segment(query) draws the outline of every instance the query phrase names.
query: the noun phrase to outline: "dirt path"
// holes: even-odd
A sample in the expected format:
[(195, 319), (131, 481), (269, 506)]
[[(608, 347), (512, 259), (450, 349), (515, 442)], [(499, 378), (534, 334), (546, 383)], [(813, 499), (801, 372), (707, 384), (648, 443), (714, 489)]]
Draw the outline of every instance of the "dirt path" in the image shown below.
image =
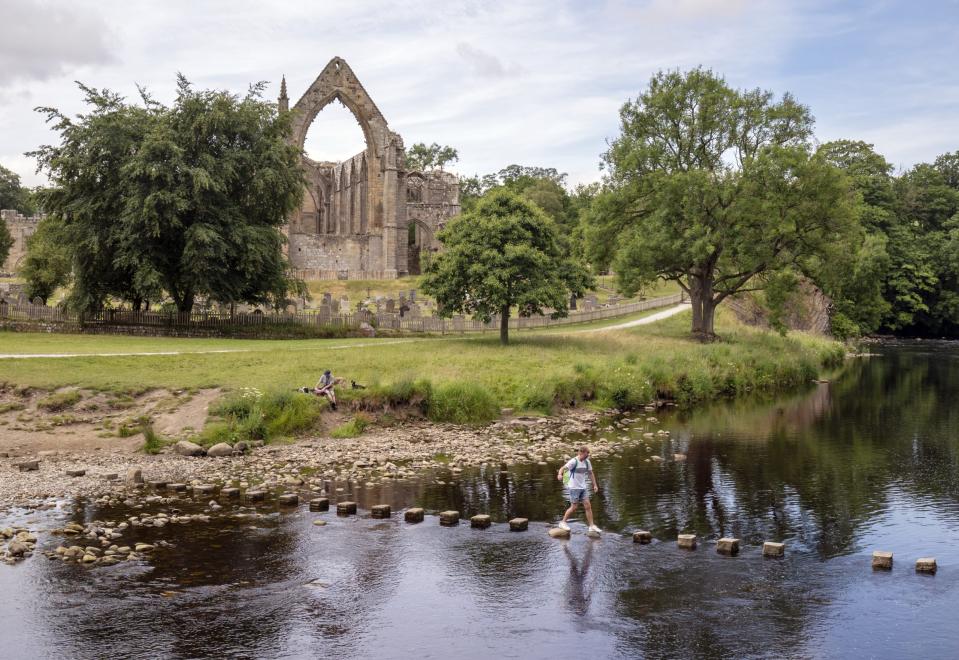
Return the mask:
[(572, 332), (569, 334), (591, 333), (618, 330), (654, 323), (691, 309), (690, 303), (682, 303), (676, 306), (643, 318), (615, 325), (596, 328), (591, 328)]

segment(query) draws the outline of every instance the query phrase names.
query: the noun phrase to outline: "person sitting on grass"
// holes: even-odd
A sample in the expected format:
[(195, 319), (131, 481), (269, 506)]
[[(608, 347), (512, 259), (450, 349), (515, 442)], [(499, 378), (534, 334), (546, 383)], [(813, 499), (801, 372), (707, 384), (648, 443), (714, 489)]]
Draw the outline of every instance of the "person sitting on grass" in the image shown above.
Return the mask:
[(570, 529), (567, 523), (568, 518), (576, 512), (580, 503), (583, 504), (590, 532), (597, 533), (601, 531), (594, 523), (590, 500), (587, 491), (586, 478), (589, 474), (593, 492), (598, 492), (598, 485), (589, 456), (589, 448), (583, 445), (578, 451), (578, 456), (575, 456), (562, 466), (557, 475), (558, 480), (563, 481), (564, 475), (567, 470), (570, 474), (568, 485), (570, 507), (566, 510), (562, 519), (558, 526), (566, 531)]
[(330, 369), (324, 371), (313, 391), (315, 395), (327, 398), (330, 402), (332, 410), (336, 410), (337, 406), (334, 389), (335, 381)]

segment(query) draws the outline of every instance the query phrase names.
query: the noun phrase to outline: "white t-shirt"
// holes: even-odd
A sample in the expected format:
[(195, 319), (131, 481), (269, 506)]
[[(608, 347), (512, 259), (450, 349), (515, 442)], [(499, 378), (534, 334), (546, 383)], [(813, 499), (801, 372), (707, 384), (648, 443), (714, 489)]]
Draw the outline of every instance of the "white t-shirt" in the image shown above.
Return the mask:
[(571, 489), (586, 489), (586, 477), (591, 468), (590, 458), (588, 458), (584, 461), (579, 461), (578, 457), (574, 457), (567, 462), (566, 467), (572, 475), (567, 486)]

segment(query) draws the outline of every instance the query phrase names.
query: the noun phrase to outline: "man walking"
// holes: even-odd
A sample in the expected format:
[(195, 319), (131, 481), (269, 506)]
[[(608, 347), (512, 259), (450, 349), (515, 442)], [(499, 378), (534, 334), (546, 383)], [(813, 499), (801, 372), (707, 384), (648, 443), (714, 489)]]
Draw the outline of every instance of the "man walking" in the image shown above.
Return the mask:
[(597, 481), (589, 457), (589, 449), (585, 446), (581, 446), (578, 451), (578, 455), (571, 459), (561, 467), (557, 474), (557, 479), (564, 482), (564, 473), (569, 473), (568, 482), (568, 487), (570, 506), (566, 511), (559, 525), (560, 529), (569, 530), (567, 519), (576, 512), (580, 503), (583, 503), (590, 532), (598, 533), (602, 531), (594, 524), (590, 500), (587, 491), (586, 476), (589, 475), (593, 492), (598, 492)]

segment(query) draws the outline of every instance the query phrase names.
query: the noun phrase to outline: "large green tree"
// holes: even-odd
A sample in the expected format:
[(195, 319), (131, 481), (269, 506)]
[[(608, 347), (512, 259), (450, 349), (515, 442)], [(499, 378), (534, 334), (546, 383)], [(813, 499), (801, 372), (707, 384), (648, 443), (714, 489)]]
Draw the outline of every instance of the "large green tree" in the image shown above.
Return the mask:
[(180, 75), (175, 103), (168, 108), (141, 92), (141, 104), (130, 104), (114, 93), (83, 87), (89, 112), (72, 120), (54, 108), (42, 108), (62, 137), (59, 146), (43, 146), (34, 154), (54, 185), (44, 197), (45, 211), (60, 217), (73, 260), (74, 302), (83, 307), (97, 307), (110, 295), (131, 301), (134, 305), (168, 295), (180, 311), (190, 311), (198, 295), (223, 302), (278, 303), (297, 284), (288, 279), (280, 227), (301, 199), (303, 182), (298, 150), (289, 143), (290, 117), (261, 99), (263, 84), (255, 85), (242, 97), (223, 91), (197, 91)]
[(421, 285), (426, 293), (436, 298), (443, 314), (468, 313), (486, 323), (499, 314), (501, 343), (508, 344), (510, 311), (515, 308), (520, 316), (539, 314), (548, 309), (554, 318), (567, 315), (570, 295), (581, 295), (590, 283), (588, 274), (581, 264), (569, 258), (569, 251), (556, 225), (538, 206), (503, 188), (497, 188), (484, 195), (472, 210), (453, 219), (437, 236), (446, 249), (430, 262)]
[(621, 132), (603, 158), (608, 173), (605, 190), (592, 204), (590, 238), (594, 265), (613, 263), (621, 290), (628, 294), (660, 278), (677, 282), (689, 295), (692, 303), (692, 332), (705, 340), (714, 337), (714, 309), (729, 295), (763, 288), (765, 279), (847, 238), (857, 225), (854, 200), (844, 175), (810, 148), (813, 120), (808, 109), (787, 94), (777, 102), (770, 91), (734, 89), (709, 70), (697, 69), (687, 72), (658, 72), (636, 100), (625, 103), (620, 112)]

